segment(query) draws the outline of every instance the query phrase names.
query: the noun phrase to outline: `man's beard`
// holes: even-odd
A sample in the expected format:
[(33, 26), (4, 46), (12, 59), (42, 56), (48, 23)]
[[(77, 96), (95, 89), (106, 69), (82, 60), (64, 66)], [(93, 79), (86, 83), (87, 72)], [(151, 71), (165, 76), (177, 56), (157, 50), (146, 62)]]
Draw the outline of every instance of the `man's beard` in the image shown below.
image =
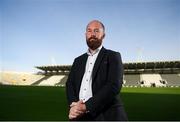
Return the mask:
[(91, 37), (88, 39), (86, 39), (87, 44), (90, 49), (94, 50), (98, 48), (102, 43), (102, 39), (99, 39), (95, 37)]

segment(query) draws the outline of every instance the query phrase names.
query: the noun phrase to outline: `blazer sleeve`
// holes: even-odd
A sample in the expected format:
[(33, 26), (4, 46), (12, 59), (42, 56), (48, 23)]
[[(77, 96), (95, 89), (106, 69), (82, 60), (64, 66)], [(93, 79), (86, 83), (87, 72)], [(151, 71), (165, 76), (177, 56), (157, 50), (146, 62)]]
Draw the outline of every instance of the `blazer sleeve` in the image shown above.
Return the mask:
[(75, 59), (72, 66), (67, 80), (66, 85), (66, 94), (69, 108), (71, 106), (69, 105), (73, 102), (79, 101), (78, 100), (78, 99), (76, 95), (75, 90), (73, 86), (74, 86), (73, 83), (75, 79), (75, 65), (76, 59)]
[(114, 97), (116, 97), (119, 93), (122, 85), (123, 79), (123, 67), (120, 53), (116, 52), (115, 53), (110, 52), (112, 53), (108, 54), (109, 58), (109, 64), (108, 75), (107, 82), (99, 91), (99, 92), (92, 97), (87, 101), (85, 102), (86, 106), (87, 109), (92, 116), (96, 116), (97, 113), (101, 112), (104, 107), (108, 107), (106, 106), (111, 103)]

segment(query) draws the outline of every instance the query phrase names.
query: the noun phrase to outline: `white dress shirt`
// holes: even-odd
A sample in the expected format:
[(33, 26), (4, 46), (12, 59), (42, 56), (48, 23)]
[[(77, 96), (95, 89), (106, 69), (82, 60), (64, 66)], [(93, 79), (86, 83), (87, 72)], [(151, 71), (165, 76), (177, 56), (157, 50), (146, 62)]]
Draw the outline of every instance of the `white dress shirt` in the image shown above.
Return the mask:
[(89, 50), (87, 51), (88, 57), (86, 64), (85, 72), (83, 76), (83, 78), (81, 84), (79, 95), (79, 99), (82, 100), (84, 101), (82, 102), (85, 102), (90, 98), (92, 97), (92, 73), (95, 62), (100, 51), (102, 47), (102, 44), (101, 46), (91, 53)]

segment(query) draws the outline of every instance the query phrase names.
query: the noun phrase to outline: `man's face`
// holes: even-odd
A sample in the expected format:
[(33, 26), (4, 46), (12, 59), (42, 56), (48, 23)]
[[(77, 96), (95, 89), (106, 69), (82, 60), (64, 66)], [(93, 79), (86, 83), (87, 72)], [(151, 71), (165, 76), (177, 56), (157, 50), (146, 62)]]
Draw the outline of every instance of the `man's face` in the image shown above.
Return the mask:
[(89, 48), (93, 50), (97, 49), (102, 43), (102, 41), (104, 37), (105, 34), (104, 33), (103, 27), (102, 26), (99, 22), (95, 21), (93, 21), (89, 23), (86, 30), (86, 41)]

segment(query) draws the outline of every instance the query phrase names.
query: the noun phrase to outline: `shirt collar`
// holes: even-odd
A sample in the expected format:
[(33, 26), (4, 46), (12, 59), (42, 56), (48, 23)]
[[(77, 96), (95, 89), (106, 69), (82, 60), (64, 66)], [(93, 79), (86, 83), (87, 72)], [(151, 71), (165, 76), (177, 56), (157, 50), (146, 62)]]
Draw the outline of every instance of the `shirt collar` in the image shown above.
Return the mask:
[(95, 50), (91, 53), (89, 49), (87, 51), (88, 56), (89, 55), (93, 55), (97, 53), (102, 49), (102, 45), (100, 46)]

